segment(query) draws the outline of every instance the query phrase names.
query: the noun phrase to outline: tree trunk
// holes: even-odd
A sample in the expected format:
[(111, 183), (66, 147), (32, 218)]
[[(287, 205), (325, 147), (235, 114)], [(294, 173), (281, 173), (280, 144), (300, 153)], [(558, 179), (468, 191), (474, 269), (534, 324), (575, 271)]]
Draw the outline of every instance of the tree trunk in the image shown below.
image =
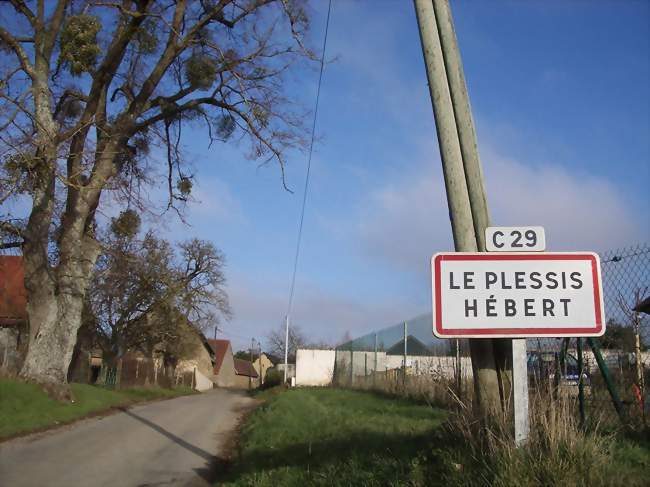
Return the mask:
[[(24, 378), (44, 385), (49, 394), (59, 399), (70, 399), (70, 392), (67, 386), (67, 375), (77, 337), (77, 333), (82, 324), (83, 303), (89, 279), (99, 252), (99, 245), (89, 236), (79, 240), (76, 256), (61, 262), (56, 270), (49, 269), (48, 276), (54, 276), (56, 292), (46, 297), (40, 296), (36, 301), (28, 291), (30, 327), (37, 330), (30, 341), (29, 348), (20, 375)], [(26, 276), (26, 281), (32, 281), (41, 277), (38, 273), (34, 276)], [(32, 288), (37, 287), (38, 282), (30, 282)]]
[[(53, 298), (48, 302), (32, 304), (32, 306), (42, 318), (38, 326), (38, 332), (30, 343), (28, 352), (21, 372), (21, 376), (45, 385), (66, 384), (68, 368), (71, 360), (78, 330), (81, 325), (81, 312), (83, 304), (83, 296), (61, 295), (57, 298)], [(45, 310), (49, 313), (45, 316)]]

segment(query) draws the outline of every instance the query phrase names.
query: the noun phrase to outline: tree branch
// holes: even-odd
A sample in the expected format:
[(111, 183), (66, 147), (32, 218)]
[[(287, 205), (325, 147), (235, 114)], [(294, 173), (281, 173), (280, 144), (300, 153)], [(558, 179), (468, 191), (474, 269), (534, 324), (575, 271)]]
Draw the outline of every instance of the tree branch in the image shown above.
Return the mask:
[(34, 26), (35, 19), (35, 15), (23, 1), (19, 0), (9, 0), (9, 1), (16, 11), (26, 17), (30, 24)]
[(35, 75), (34, 69), (28, 58), (27, 54), (15, 37), (2, 27), (0, 25), (0, 37), (11, 49), (17, 57), (22, 69), (30, 78), (34, 79)]

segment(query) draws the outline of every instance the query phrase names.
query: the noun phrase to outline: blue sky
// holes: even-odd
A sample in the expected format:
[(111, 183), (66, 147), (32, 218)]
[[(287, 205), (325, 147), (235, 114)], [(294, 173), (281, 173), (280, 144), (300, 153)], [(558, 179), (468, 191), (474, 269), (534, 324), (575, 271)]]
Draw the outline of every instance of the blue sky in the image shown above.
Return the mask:
[[(546, 227), (549, 250), (603, 250), (650, 240), (648, 181), (650, 177), (650, 18), (648, 2), (528, 1), (455, 1), (452, 7), (474, 115), (494, 224), (540, 224)], [(334, 0), (326, 57), (336, 60), (325, 67), (315, 149), (292, 319), (309, 338), (337, 342), (347, 331), (356, 336), (430, 310), (429, 259), (433, 252), (453, 249), (434, 125), (413, 6), (411, 0), (373, 1)], [(286, 177), (294, 195), (283, 190), (277, 166), (259, 167), (244, 157), (245, 147), (220, 145), (208, 150), (204, 135), (198, 132), (185, 139), (185, 151), (193, 157), (197, 171), (196, 200), (188, 209), (189, 228), (170, 220), (162, 232), (174, 240), (194, 236), (211, 240), (228, 256), (227, 278), (234, 316), (219, 335), (232, 339), (236, 349), (280, 326), (286, 312), (307, 155), (291, 154)], [(312, 107), (318, 73), (315, 67), (296, 74), (291, 86), (292, 95)], [(313, 1), (313, 45), (321, 45), (327, 2)]]

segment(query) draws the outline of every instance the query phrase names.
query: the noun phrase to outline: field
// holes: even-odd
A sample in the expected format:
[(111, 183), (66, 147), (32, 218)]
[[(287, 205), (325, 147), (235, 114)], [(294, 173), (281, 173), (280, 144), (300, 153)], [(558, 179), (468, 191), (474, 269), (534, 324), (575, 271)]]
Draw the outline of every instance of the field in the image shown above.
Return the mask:
[(158, 388), (147, 388), (129, 389), (116, 391), (84, 384), (71, 384), (71, 388), (75, 398), (75, 403), (61, 403), (50, 398), (36, 385), (22, 382), (14, 379), (0, 378), (0, 439), (14, 436), (20, 434), (70, 422), (88, 415), (105, 411), (113, 407), (124, 406), (136, 402), (176, 396), (191, 393), (189, 388), (164, 389)]
[(474, 437), (469, 423), (451, 413), (420, 403), (367, 392), (328, 388), (324, 389), (300, 389), (268, 395), (264, 403), (249, 418), (243, 428), (238, 453), (225, 468), (223, 485), (286, 486), (319, 485), (349, 486), (353, 485), (376, 486), (482, 485), (523, 486), (546, 485), (645, 485), (650, 471), (650, 445), (609, 435), (568, 435), (566, 428), (554, 428), (562, 425), (546, 423), (549, 433), (533, 432), (530, 448), (516, 449), (498, 441), (484, 447)]

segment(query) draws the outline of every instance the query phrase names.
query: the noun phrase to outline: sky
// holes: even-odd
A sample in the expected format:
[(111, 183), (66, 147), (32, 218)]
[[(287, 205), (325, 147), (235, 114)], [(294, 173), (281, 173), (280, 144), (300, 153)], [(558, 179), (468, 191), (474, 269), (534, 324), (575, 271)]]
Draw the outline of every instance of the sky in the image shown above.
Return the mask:
[[(602, 251), (650, 241), (650, 45), (650, 3), (643, 1), (452, 1), (451, 5), (475, 123), (493, 225), (543, 225), (549, 251), (587, 250)], [(442, 170), (417, 25), (412, 0), (333, 0), (311, 175), (291, 319), (311, 341), (341, 342), (345, 334), (355, 337), (431, 311), (430, 256), (453, 248)], [(234, 318), (219, 325), (218, 337), (232, 340), (234, 350), (248, 348), (252, 337), (264, 343), (269, 332), (282, 326), (287, 310), (308, 154), (290, 152), (285, 177), (293, 193), (284, 190), (278, 165), (261, 166), (246, 158), (247, 146), (234, 143), (208, 145), (206, 134), (195, 128), (183, 141), (183, 150), (196, 169), (193, 199), (186, 209), (186, 226), (170, 212), (153, 225), (162, 237), (178, 241), (193, 237), (210, 240), (227, 256), (227, 287)], [(312, 111), (319, 77), (317, 63), (290, 75), (289, 95)], [(322, 45), (327, 0), (311, 0), (311, 46)]]
[[(492, 221), (496, 225), (544, 225), (549, 251), (604, 250), (650, 241), (648, 182), (650, 178), (650, 15), (648, 2), (603, 2), (569, 1), (488, 2), (452, 0), (452, 9), (474, 117)], [(352, 338), (431, 310), (429, 258), (435, 252), (453, 249), (435, 127), (413, 5), (410, 0), (376, 1), (334, 0), (331, 17), (315, 144), (291, 321), (311, 340), (338, 343), (347, 332)], [(221, 325), (217, 337), (232, 339), (235, 350), (247, 347), (252, 337), (263, 342), (271, 330), (281, 327), (287, 310), (307, 156), (303, 153), (290, 154), (286, 176), (292, 194), (282, 188), (279, 168), (272, 164), (261, 168), (245, 157), (245, 148), (230, 143), (209, 148), (199, 133), (186, 138), (184, 150), (194, 158), (197, 170), (195, 202), (187, 208), (188, 227), (172, 220), (160, 230), (173, 240), (194, 236), (212, 241), (226, 254), (228, 291), (235, 316)], [(298, 73), (291, 86), (292, 95), (313, 109), (318, 77), (317, 66)], [(312, 2), (312, 46), (322, 43), (327, 2)]]

